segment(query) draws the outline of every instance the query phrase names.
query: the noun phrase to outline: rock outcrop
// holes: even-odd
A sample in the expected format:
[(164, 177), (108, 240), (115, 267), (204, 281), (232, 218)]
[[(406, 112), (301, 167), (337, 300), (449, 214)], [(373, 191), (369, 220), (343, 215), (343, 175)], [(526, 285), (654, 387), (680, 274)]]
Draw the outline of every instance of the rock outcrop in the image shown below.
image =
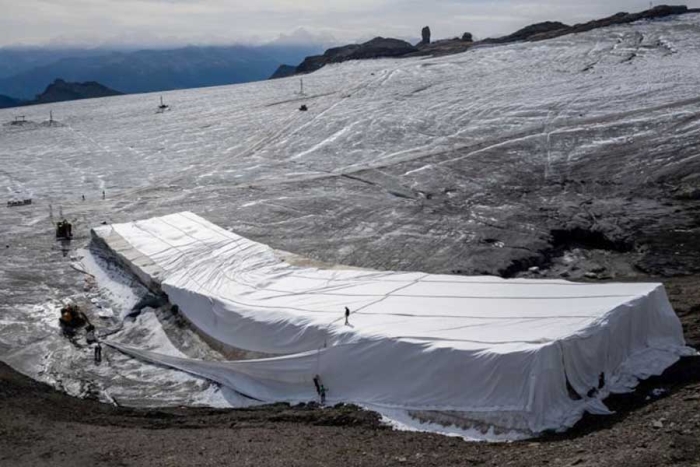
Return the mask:
[(424, 45), (430, 44), (431, 40), (431, 32), (429, 26), (424, 26), (426, 27), (422, 28), (421, 35), (422, 37), (421, 44)]
[(73, 83), (67, 82), (61, 79), (56, 79), (53, 83), (49, 85), (43, 93), (36, 96), (36, 99), (30, 104), (38, 104), (67, 101), (94, 98), (122, 95), (122, 93), (111, 89), (98, 83), (93, 81), (81, 83)]
[(309, 73), (317, 70), (329, 63), (337, 63), (350, 60), (367, 59), (390, 57), (400, 57), (417, 51), (418, 49), (409, 43), (398, 39), (378, 37), (362, 44), (353, 44), (329, 49), (322, 55), (307, 57), (296, 69), (296, 73)]
[(521, 41), (537, 41), (590, 30), (647, 19), (653, 19), (699, 11), (689, 9), (685, 6), (675, 6), (662, 5), (637, 13), (621, 13), (605, 18), (571, 26), (560, 22), (541, 22), (523, 28), (508, 36), (487, 39), (475, 42), (471, 33), (465, 32), (461, 38), (431, 41), (429, 26), (424, 27), (422, 31), (422, 40), (415, 47), (403, 41), (395, 39), (376, 38), (363, 44), (353, 44), (329, 49), (322, 55), (308, 57), (296, 68), (295, 73), (309, 73), (317, 70), (329, 63), (335, 63), (349, 60), (388, 57), (439, 56), (464, 52), (474, 46), (485, 44), (503, 44)]

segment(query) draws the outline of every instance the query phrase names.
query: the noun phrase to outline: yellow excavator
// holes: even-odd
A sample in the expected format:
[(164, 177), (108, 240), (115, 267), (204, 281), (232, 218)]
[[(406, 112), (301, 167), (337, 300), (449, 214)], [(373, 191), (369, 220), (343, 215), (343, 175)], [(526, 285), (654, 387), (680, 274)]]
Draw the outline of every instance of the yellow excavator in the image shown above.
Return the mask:
[(76, 331), (87, 324), (89, 325), (89, 321), (85, 314), (81, 311), (77, 305), (73, 304), (68, 304), (61, 308), (60, 312), (59, 323), (64, 333), (70, 336), (74, 335)]
[(71, 240), (73, 235), (72, 232), (72, 224), (65, 219), (60, 221), (56, 224), (56, 238), (62, 240)]
[(72, 304), (68, 304), (61, 308), (60, 312), (59, 323), (64, 335), (72, 342), (76, 345), (76, 335), (78, 330), (84, 326), (86, 330), (85, 335), (85, 340), (88, 346), (94, 345), (94, 360), (96, 365), (100, 364), (102, 360), (102, 347), (100, 342), (96, 335), (96, 329), (90, 322), (87, 316), (79, 309), (78, 305)]

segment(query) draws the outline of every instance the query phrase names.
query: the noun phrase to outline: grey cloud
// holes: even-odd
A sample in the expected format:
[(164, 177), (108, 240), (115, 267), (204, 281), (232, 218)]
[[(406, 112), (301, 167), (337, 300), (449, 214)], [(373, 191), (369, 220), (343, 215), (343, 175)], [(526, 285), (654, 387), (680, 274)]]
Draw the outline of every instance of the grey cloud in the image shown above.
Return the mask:
[[(507, 33), (533, 22), (551, 20), (575, 23), (625, 10), (636, 11), (647, 6), (645, 2), (634, 0), (605, 1), (601, 0), (574, 1), (556, 0), (258, 0), (0, 0), (0, 46), (16, 43), (34, 44), (55, 42), (57, 37), (66, 42), (101, 43), (128, 40), (133, 43), (154, 44), (218, 43), (247, 42), (254, 37), (267, 41), (301, 27), (310, 31), (333, 35), (342, 41), (378, 35), (412, 37), (419, 36), (420, 27), (430, 24), (434, 37), (452, 37), (468, 30), (481, 37)], [(689, 6), (700, 6), (700, 0), (687, 1)]]

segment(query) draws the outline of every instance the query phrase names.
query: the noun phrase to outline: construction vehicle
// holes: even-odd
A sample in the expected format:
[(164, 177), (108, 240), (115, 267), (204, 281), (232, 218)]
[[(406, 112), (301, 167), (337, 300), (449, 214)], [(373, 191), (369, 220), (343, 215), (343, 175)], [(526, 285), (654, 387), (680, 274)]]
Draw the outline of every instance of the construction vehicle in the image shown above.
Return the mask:
[(77, 337), (78, 330), (85, 326), (85, 341), (88, 346), (94, 345), (94, 361), (97, 366), (102, 362), (102, 346), (96, 334), (96, 330), (94, 326), (76, 304), (68, 304), (61, 308), (60, 312), (59, 323), (64, 335), (75, 345), (82, 349), (82, 346), (77, 343)]
[(90, 324), (88, 319), (76, 304), (68, 304), (61, 308), (59, 320), (59, 324), (64, 333), (69, 336), (74, 336), (77, 330), (88, 324)]
[(72, 239), (72, 224), (64, 219), (56, 224), (56, 239), (68, 240)]
[(8, 201), (7, 204), (8, 207), (14, 207), (31, 205), (32, 203), (32, 199), (30, 198), (26, 198), (28, 199), (14, 200)]

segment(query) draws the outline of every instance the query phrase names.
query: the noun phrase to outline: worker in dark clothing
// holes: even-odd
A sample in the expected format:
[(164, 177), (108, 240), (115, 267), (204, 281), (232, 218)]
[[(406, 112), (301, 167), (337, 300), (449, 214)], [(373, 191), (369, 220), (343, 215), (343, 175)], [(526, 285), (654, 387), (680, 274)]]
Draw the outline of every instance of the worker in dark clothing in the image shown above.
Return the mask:
[(345, 307), (345, 325), (349, 325), (349, 321), (350, 311), (348, 307)]
[(101, 344), (97, 343), (97, 344), (94, 350), (94, 358), (95, 364), (99, 365), (101, 363), (102, 359), (102, 349)]
[(62, 219), (64, 220), (58, 222), (56, 226), (56, 239), (65, 239), (70, 240), (72, 237), (72, 226), (66, 219)]
[(313, 379), (314, 384), (316, 389), (317, 394), (320, 396), (321, 392), (321, 388), (320, 377), (319, 375), (315, 375)]
[(95, 328), (92, 324), (88, 324), (86, 328), (86, 341), (88, 345), (90, 345), (98, 342), (98, 341), (95, 335)]
[(313, 380), (316, 390), (317, 393), (320, 397), (321, 404), (325, 404), (326, 396), (326, 389), (324, 385), (321, 380), (320, 376), (318, 374), (314, 376)]

